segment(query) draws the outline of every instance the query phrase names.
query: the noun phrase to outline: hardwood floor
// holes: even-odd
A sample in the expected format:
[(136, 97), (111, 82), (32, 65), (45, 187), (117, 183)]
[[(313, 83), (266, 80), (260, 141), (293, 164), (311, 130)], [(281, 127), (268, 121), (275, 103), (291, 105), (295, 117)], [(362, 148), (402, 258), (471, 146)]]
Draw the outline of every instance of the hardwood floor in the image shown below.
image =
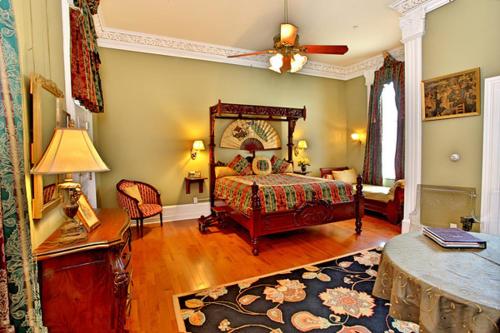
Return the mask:
[(354, 234), (354, 220), (313, 227), (297, 231), (262, 238), (260, 244), (261, 254), (256, 257), (252, 256), (247, 234), (243, 229), (231, 225), (221, 231), (214, 227), (208, 234), (200, 234), (195, 220), (178, 221), (164, 224), (162, 229), (159, 224), (144, 225), (144, 238), (138, 238), (133, 228), (132, 257), (133, 285), (131, 314), (127, 324), (130, 331), (135, 333), (156, 332), (177, 332), (172, 298), (174, 294), (183, 293), (303, 265), (378, 245), (400, 233), (400, 227), (370, 216), (364, 216), (363, 221), (363, 231), (360, 237)]

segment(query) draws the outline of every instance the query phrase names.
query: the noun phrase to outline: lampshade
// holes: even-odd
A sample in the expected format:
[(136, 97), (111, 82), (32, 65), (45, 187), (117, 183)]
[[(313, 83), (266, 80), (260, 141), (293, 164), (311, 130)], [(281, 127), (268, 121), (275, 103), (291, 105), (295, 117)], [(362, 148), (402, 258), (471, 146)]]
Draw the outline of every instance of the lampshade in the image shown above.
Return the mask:
[(205, 146), (203, 141), (201, 140), (196, 140), (193, 143), (193, 145), (192, 149), (197, 151), (201, 151), (205, 150)]
[(294, 55), (291, 61), (291, 67), (290, 72), (294, 73), (302, 69), (302, 68), (308, 60), (306, 56), (302, 56), (302, 55), (298, 53)]
[(41, 159), (31, 171), (32, 174), (62, 174), (84, 172), (101, 172), (110, 170), (103, 161), (97, 152), (86, 130), (75, 128), (56, 128), (50, 142)]
[(278, 73), (281, 73), (281, 68), (283, 65), (283, 55), (279, 53), (277, 53), (269, 59), (271, 67), (270, 65), (269, 69), (274, 71)]
[(305, 140), (300, 140), (297, 145), (298, 148), (301, 149), (306, 149), (308, 148), (307, 141)]
[(359, 141), (361, 139), (361, 135), (358, 133), (352, 133), (351, 135), (351, 139), (355, 141)]

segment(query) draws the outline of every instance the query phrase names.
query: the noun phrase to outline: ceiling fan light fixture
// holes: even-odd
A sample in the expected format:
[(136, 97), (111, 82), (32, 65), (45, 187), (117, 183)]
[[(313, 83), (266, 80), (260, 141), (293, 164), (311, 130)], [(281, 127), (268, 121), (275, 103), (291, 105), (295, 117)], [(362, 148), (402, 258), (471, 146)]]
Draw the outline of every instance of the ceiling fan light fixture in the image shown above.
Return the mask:
[(278, 73), (281, 73), (281, 68), (283, 65), (283, 56), (281, 53), (277, 53), (269, 59), (270, 65), (269, 69), (274, 71)]
[(281, 24), (280, 35), (281, 43), (288, 46), (292, 46), (296, 43), (295, 42), (297, 36), (298, 28), (295, 26), (289, 23), (283, 23)]
[(295, 72), (300, 71), (306, 63), (308, 59), (307, 57), (302, 55), (298, 53), (296, 53), (293, 57), (291, 61), (291, 67), (290, 72), (294, 73)]

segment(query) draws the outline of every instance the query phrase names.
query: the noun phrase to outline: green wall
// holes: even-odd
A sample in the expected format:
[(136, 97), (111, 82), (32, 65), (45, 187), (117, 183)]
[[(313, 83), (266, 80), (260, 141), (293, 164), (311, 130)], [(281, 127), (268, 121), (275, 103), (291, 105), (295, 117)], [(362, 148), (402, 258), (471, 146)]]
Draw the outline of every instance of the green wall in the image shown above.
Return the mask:
[[(31, 73), (36, 72), (54, 81), (60, 89), (64, 90), (64, 77), (62, 39), (61, 2), (53, 0), (13, 0), (13, 4), (18, 35), (20, 56), (21, 71), (24, 79), (24, 129), (26, 173), (27, 194), (31, 194), (31, 177), (29, 173), (30, 165), (29, 145), (30, 141), (31, 96), (29, 90), (29, 79)], [(58, 228), (63, 220), (62, 211), (57, 207), (45, 215), (41, 220), (33, 221), (30, 217), (32, 242), (35, 247), (46, 239), (54, 230)], [(28, 200), (30, 205), (31, 196), (29, 195)]]
[[(189, 196), (185, 194), (183, 180), (188, 170), (201, 170), (203, 175), (208, 175), (208, 151), (202, 152), (200, 157), (193, 162), (190, 158), (190, 148), (194, 139), (202, 139), (209, 143), (208, 107), (220, 99), (225, 102), (298, 107), (307, 106), (307, 120), (298, 122), (295, 134), (295, 140), (305, 138), (310, 146), (306, 153), (313, 164), (309, 167), (315, 175), (319, 175), (319, 167), (331, 165), (345, 165), (347, 161), (346, 133), (347, 125), (347, 112), (345, 100), (345, 83), (341, 81), (294, 74), (279, 75), (268, 70), (202, 61), (100, 48), (102, 63), (101, 72), (105, 101), (105, 114), (96, 115), (97, 149), (112, 171), (98, 175), (98, 199), (102, 207), (116, 206), (116, 195), (115, 184), (122, 178), (138, 179), (153, 184), (161, 190), (164, 205), (192, 203), (195, 195), (202, 201), (208, 198), (207, 187), (202, 195), (195, 188)], [(219, 149), (219, 159), (228, 162), (235, 151), (223, 152)], [(281, 125), (276, 125), (284, 140), (285, 132), (281, 130)], [(222, 122), (217, 133), (221, 133), (224, 127)]]
[[(345, 91), (347, 114), (347, 165), (356, 169), (361, 174), (363, 167), (364, 152), (366, 139), (367, 119), (367, 89), (365, 83), (365, 78), (363, 76), (346, 81), (346, 87)], [(366, 136), (362, 139), (362, 143), (355, 142), (350, 139), (351, 133), (359, 133)]]
[[(457, 0), (428, 14), (426, 22), (426, 33), (423, 39), (423, 80), (476, 67), (481, 69), (481, 85), (485, 84), (483, 78), (500, 75), (500, 1), (494, 0)], [(447, 185), (475, 187), (480, 194), (482, 158), (482, 116), (469, 117), (423, 122), (422, 171), (422, 183), (432, 185)], [(462, 160), (458, 162), (449, 161), (449, 154), (457, 152), (462, 156)], [(482, 109), (484, 94), (482, 93)]]

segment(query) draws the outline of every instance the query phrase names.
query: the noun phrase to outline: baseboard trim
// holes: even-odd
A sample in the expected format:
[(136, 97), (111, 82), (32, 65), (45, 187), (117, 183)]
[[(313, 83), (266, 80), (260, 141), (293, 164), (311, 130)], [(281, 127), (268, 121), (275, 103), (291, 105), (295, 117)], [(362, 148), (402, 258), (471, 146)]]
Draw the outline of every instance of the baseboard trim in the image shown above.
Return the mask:
[[(198, 219), (202, 214), (206, 216), (210, 214), (210, 206), (209, 202), (202, 202), (204, 203), (190, 204), (177, 205), (163, 206), (163, 222), (172, 222), (191, 219)], [(159, 215), (153, 217), (145, 219), (143, 224), (159, 224), (160, 222)], [(131, 225), (135, 226), (135, 222), (133, 220)]]

